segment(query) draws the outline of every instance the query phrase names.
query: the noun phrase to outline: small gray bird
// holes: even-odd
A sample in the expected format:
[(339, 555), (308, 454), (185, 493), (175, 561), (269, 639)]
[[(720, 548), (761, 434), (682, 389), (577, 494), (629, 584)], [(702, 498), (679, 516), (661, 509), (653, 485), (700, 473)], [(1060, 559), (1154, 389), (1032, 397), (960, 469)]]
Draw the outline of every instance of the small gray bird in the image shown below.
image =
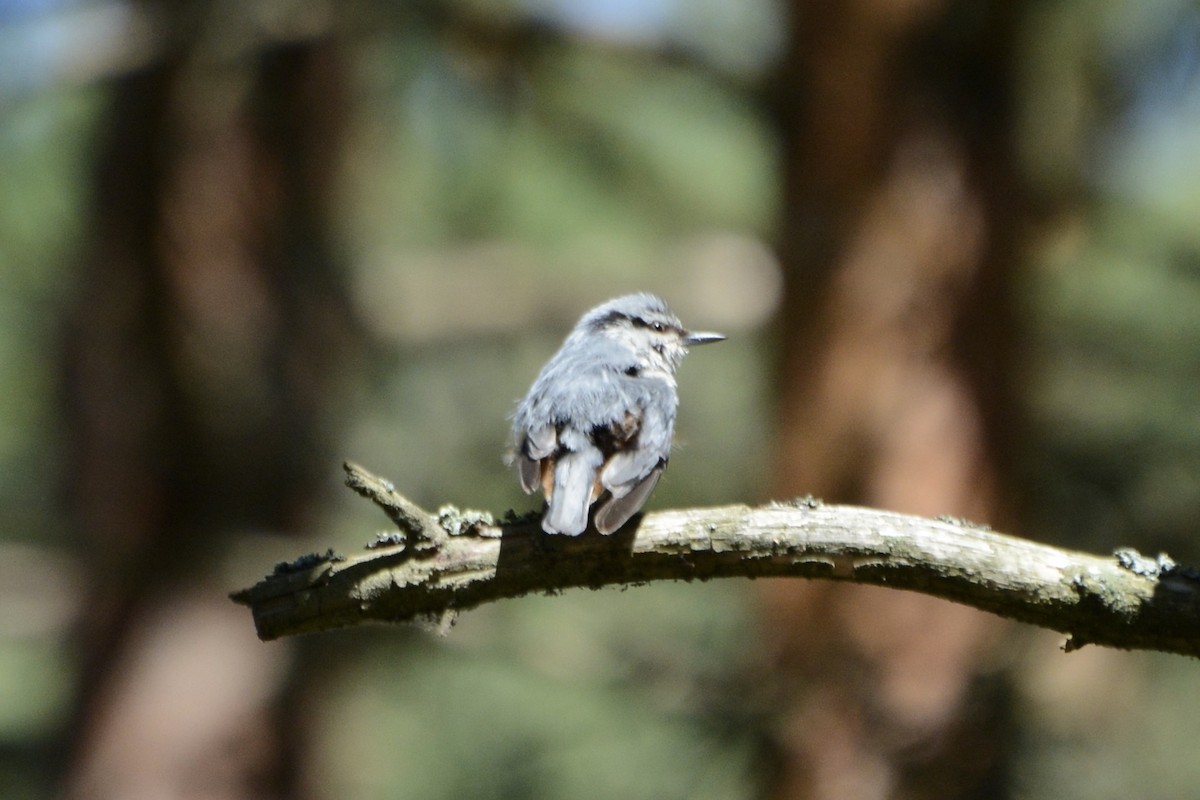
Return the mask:
[(541, 525), (546, 532), (577, 536), (587, 528), (590, 506), (598, 502), (593, 524), (601, 534), (612, 534), (642, 507), (659, 480), (669, 458), (678, 402), (675, 372), (690, 346), (720, 341), (726, 337), (715, 333), (690, 333), (658, 296), (642, 293), (618, 297), (587, 312), (541, 371), (514, 414), (515, 460), (524, 492), (532, 493), (541, 486), (549, 504)]

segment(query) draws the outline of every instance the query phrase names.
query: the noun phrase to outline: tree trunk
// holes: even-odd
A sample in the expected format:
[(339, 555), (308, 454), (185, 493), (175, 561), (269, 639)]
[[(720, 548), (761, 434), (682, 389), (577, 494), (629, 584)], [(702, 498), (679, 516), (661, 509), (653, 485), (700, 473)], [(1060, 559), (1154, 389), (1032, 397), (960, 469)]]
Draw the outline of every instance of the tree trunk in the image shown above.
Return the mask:
[(254, 529), (294, 533), (306, 526), (322, 464), (331, 463), (327, 410), (344, 360), (355, 336), (325, 233), (330, 179), (342, 128), (342, 71), (333, 41), (261, 42), (237, 55), (212, 36), (215, 5), (150, 3), (170, 29), (156, 61), (112, 84), (110, 106), (99, 124), (90, 243), (78, 274), (78, 302), (69, 317), (64, 349), (64, 397), (70, 444), (68, 490), (78, 534), (88, 550), (88, 603), (78, 642), (82, 660), (75, 713), (64, 741), (65, 793), (74, 797), (278, 797), (293, 794), (292, 729), (280, 714), (286, 650), (261, 648), (238, 614), (229, 614), (215, 571), (230, 535)]
[[(954, 515), (1019, 530), (1013, 518), (1001, 515), (1005, 434), (1011, 431), (1006, 382), (1013, 343), (1008, 313), (1020, 208), (1013, 158), (1010, 60), (1018, 12), (1013, 4), (798, 0), (791, 5), (791, 35), (776, 95), (785, 169), (780, 251), (786, 278), (779, 339), (779, 441), (773, 490), (779, 498), (801, 494), (925, 515)], [(884, 590), (790, 581), (772, 583), (764, 589), (771, 653), (780, 672), (779, 775), (772, 795), (779, 798), (927, 798), (1004, 796), (1011, 730), (1005, 699), (1009, 687), (990, 661), (1004, 633), (1003, 623), (958, 605)]]

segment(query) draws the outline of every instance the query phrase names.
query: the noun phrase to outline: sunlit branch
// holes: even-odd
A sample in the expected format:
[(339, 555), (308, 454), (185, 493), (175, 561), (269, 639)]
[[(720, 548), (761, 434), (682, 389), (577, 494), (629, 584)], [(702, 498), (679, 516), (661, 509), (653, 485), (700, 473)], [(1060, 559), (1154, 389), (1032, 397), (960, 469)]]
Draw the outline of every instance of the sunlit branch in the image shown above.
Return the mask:
[(591, 532), (577, 538), (543, 534), (535, 518), (494, 522), (489, 515), (446, 508), (434, 516), (394, 492), (390, 484), (355, 465), (347, 464), (347, 484), (382, 507), (403, 530), (377, 540), (364, 554), (307, 556), (284, 565), (253, 587), (233, 594), (234, 600), (251, 608), (258, 634), (265, 640), (368, 623), (447, 619), (458, 612), (490, 602), (535, 593), (555, 594), (567, 588), (631, 585), (663, 580), (702, 580), (731, 577), (784, 577), (828, 579), (917, 591), (1067, 634), (1066, 650), (1089, 644), (1200, 655), (1200, 574), (1163, 556), (1151, 560), (1127, 549), (1106, 557), (1061, 549), (1001, 534), (962, 520), (924, 518), (858, 507), (825, 505), (809, 498), (752, 508), (742, 505), (653, 512), (607, 538)]

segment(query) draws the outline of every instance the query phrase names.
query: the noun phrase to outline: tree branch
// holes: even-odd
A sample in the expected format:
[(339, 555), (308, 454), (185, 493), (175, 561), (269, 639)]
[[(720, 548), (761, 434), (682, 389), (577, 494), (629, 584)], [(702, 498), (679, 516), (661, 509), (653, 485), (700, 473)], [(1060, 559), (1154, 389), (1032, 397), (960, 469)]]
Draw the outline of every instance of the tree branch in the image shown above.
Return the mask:
[(278, 565), (272, 575), (231, 597), (251, 608), (258, 634), (264, 640), (373, 622), (451, 619), (454, 613), (489, 602), (536, 592), (554, 594), (566, 588), (640, 584), (658, 580), (705, 580), (722, 577), (795, 577), (828, 579), (914, 590), (1068, 634), (1067, 651), (1091, 644), (1200, 656), (1200, 572), (1177, 565), (1164, 555), (1151, 560), (1128, 548), (1107, 557), (1061, 549), (997, 533), (968, 522), (949, 518), (930, 519), (858, 507), (825, 505), (810, 498), (760, 507), (734, 506), (654, 512), (607, 538), (590, 532), (579, 537), (549, 536), (541, 531), (536, 517), (510, 518), (498, 525), (489, 515), (445, 507), (435, 517), (396, 493), (389, 483), (352, 464), (345, 464), (348, 486), (377, 503), (405, 531), (380, 536), (365, 555), (345, 558), (331, 552)]

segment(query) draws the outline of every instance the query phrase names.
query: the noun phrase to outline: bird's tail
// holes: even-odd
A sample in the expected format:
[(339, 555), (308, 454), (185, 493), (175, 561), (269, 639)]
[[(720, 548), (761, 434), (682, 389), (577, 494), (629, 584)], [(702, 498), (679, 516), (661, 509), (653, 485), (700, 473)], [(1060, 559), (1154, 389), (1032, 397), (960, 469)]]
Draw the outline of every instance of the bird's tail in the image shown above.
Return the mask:
[(549, 501), (549, 508), (543, 519), (542, 526), (547, 533), (556, 533), (574, 536), (581, 534), (587, 528), (589, 508), (596, 480), (597, 471), (602, 462), (603, 457), (599, 450), (586, 450), (581, 452), (564, 452), (556, 459), (553, 492)]

